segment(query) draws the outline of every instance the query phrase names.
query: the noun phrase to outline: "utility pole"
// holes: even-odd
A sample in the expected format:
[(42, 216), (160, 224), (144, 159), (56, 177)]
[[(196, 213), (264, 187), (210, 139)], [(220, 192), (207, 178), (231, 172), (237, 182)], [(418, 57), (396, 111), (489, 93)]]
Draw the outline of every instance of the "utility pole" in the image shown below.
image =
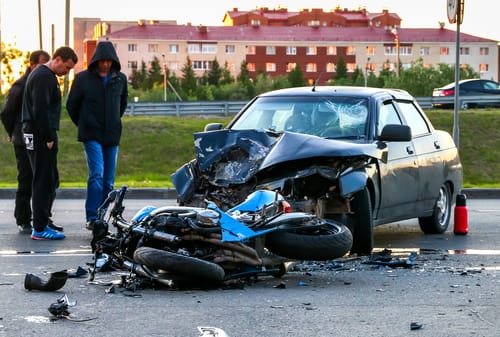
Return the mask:
[(41, 4), (41, 0), (38, 0), (38, 11), (39, 35), (39, 49), (42, 50), (43, 48), (43, 42), (42, 29), (42, 25)]
[[(65, 31), (65, 46), (69, 46), (69, 42), (70, 20), (70, 0), (66, 0), (65, 13), (65, 25), (64, 29)], [(63, 98), (64, 97), (66, 97), (68, 92), (69, 80), (69, 74), (66, 74), (64, 78)]]

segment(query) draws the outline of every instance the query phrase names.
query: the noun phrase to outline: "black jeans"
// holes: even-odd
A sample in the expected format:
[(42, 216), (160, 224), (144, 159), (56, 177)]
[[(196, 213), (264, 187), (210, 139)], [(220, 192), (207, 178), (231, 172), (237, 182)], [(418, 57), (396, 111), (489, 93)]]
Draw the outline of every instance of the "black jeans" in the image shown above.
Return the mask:
[(45, 141), (41, 140), (36, 131), (33, 136), (34, 146), (34, 150), (27, 150), (33, 172), (32, 187), (33, 228), (38, 231), (42, 231), (48, 223), (51, 212), (52, 205), (56, 194), (56, 190), (59, 185), (59, 176), (57, 166), (58, 143), (56, 139), (53, 148), (49, 149)]
[(32, 215), (31, 206), (32, 184), (32, 169), (28, 155), (25, 146), (14, 145), (14, 151), (16, 159), (18, 175), (17, 176), (18, 185), (16, 193), (15, 202), (14, 216), (18, 225), (25, 224), (30, 224)]

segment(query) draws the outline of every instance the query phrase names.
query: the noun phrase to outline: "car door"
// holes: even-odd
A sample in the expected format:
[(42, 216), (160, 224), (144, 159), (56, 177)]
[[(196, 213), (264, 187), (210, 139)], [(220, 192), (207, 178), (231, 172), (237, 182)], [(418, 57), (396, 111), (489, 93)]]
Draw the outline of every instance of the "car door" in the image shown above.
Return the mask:
[(439, 194), (439, 190), (445, 179), (443, 152), (441, 148), (443, 144), (440, 143), (439, 135), (433, 131), (429, 121), (423, 116), (423, 112), (411, 101), (399, 101), (397, 103), (405, 121), (412, 131), (412, 138), (415, 151), (419, 175), (416, 184), (418, 187), (417, 200), (415, 205), (417, 213), (420, 214), (424, 211), (432, 208)]
[[(416, 155), (413, 143), (410, 141), (397, 141), (392, 142), (385, 142), (388, 151), (387, 162), (380, 161), (380, 194), (379, 209), (375, 216), (379, 224), (406, 218), (415, 213), (415, 202), (417, 198), (418, 189), (417, 186), (419, 174)], [(402, 124), (402, 120), (392, 100), (387, 100), (378, 104), (378, 117), (376, 131), (378, 136), (386, 124)]]

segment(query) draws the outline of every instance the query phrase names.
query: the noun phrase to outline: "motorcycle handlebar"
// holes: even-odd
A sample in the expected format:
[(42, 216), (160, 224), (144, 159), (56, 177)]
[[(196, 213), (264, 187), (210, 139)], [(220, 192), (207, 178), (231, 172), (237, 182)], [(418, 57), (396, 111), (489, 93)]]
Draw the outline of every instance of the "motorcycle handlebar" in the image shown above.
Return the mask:
[(130, 230), (134, 233), (147, 237), (151, 237), (158, 240), (170, 242), (177, 242), (181, 241), (181, 238), (175, 235), (170, 234), (163, 232), (155, 230), (148, 230), (141, 226), (135, 226), (129, 223), (122, 219), (119, 219), (116, 221), (116, 225), (125, 231)]

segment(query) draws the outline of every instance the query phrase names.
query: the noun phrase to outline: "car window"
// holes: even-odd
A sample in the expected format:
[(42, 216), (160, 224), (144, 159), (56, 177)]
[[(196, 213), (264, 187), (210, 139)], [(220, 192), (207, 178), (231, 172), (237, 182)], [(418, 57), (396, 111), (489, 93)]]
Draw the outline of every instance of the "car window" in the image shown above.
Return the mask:
[(303, 133), (322, 137), (333, 138), (351, 137), (360, 138), (365, 136), (368, 113), (368, 105), (366, 99), (354, 97), (260, 97), (250, 105), (246, 111), (239, 117), (231, 127), (233, 129), (269, 129), (278, 132), (285, 131)]
[(413, 136), (417, 136), (429, 133), (430, 131), (427, 123), (416, 106), (412, 102), (408, 101), (398, 101), (397, 103), (404, 118), (406, 122), (410, 128)]
[(380, 104), (379, 109), (379, 117), (377, 125), (377, 135), (379, 136), (382, 130), (386, 125), (391, 124), (402, 124), (399, 116), (396, 109), (391, 101), (387, 101)]
[(499, 84), (498, 84), (494, 82), (486, 81), (484, 84), (486, 90), (498, 90), (500, 89)]

